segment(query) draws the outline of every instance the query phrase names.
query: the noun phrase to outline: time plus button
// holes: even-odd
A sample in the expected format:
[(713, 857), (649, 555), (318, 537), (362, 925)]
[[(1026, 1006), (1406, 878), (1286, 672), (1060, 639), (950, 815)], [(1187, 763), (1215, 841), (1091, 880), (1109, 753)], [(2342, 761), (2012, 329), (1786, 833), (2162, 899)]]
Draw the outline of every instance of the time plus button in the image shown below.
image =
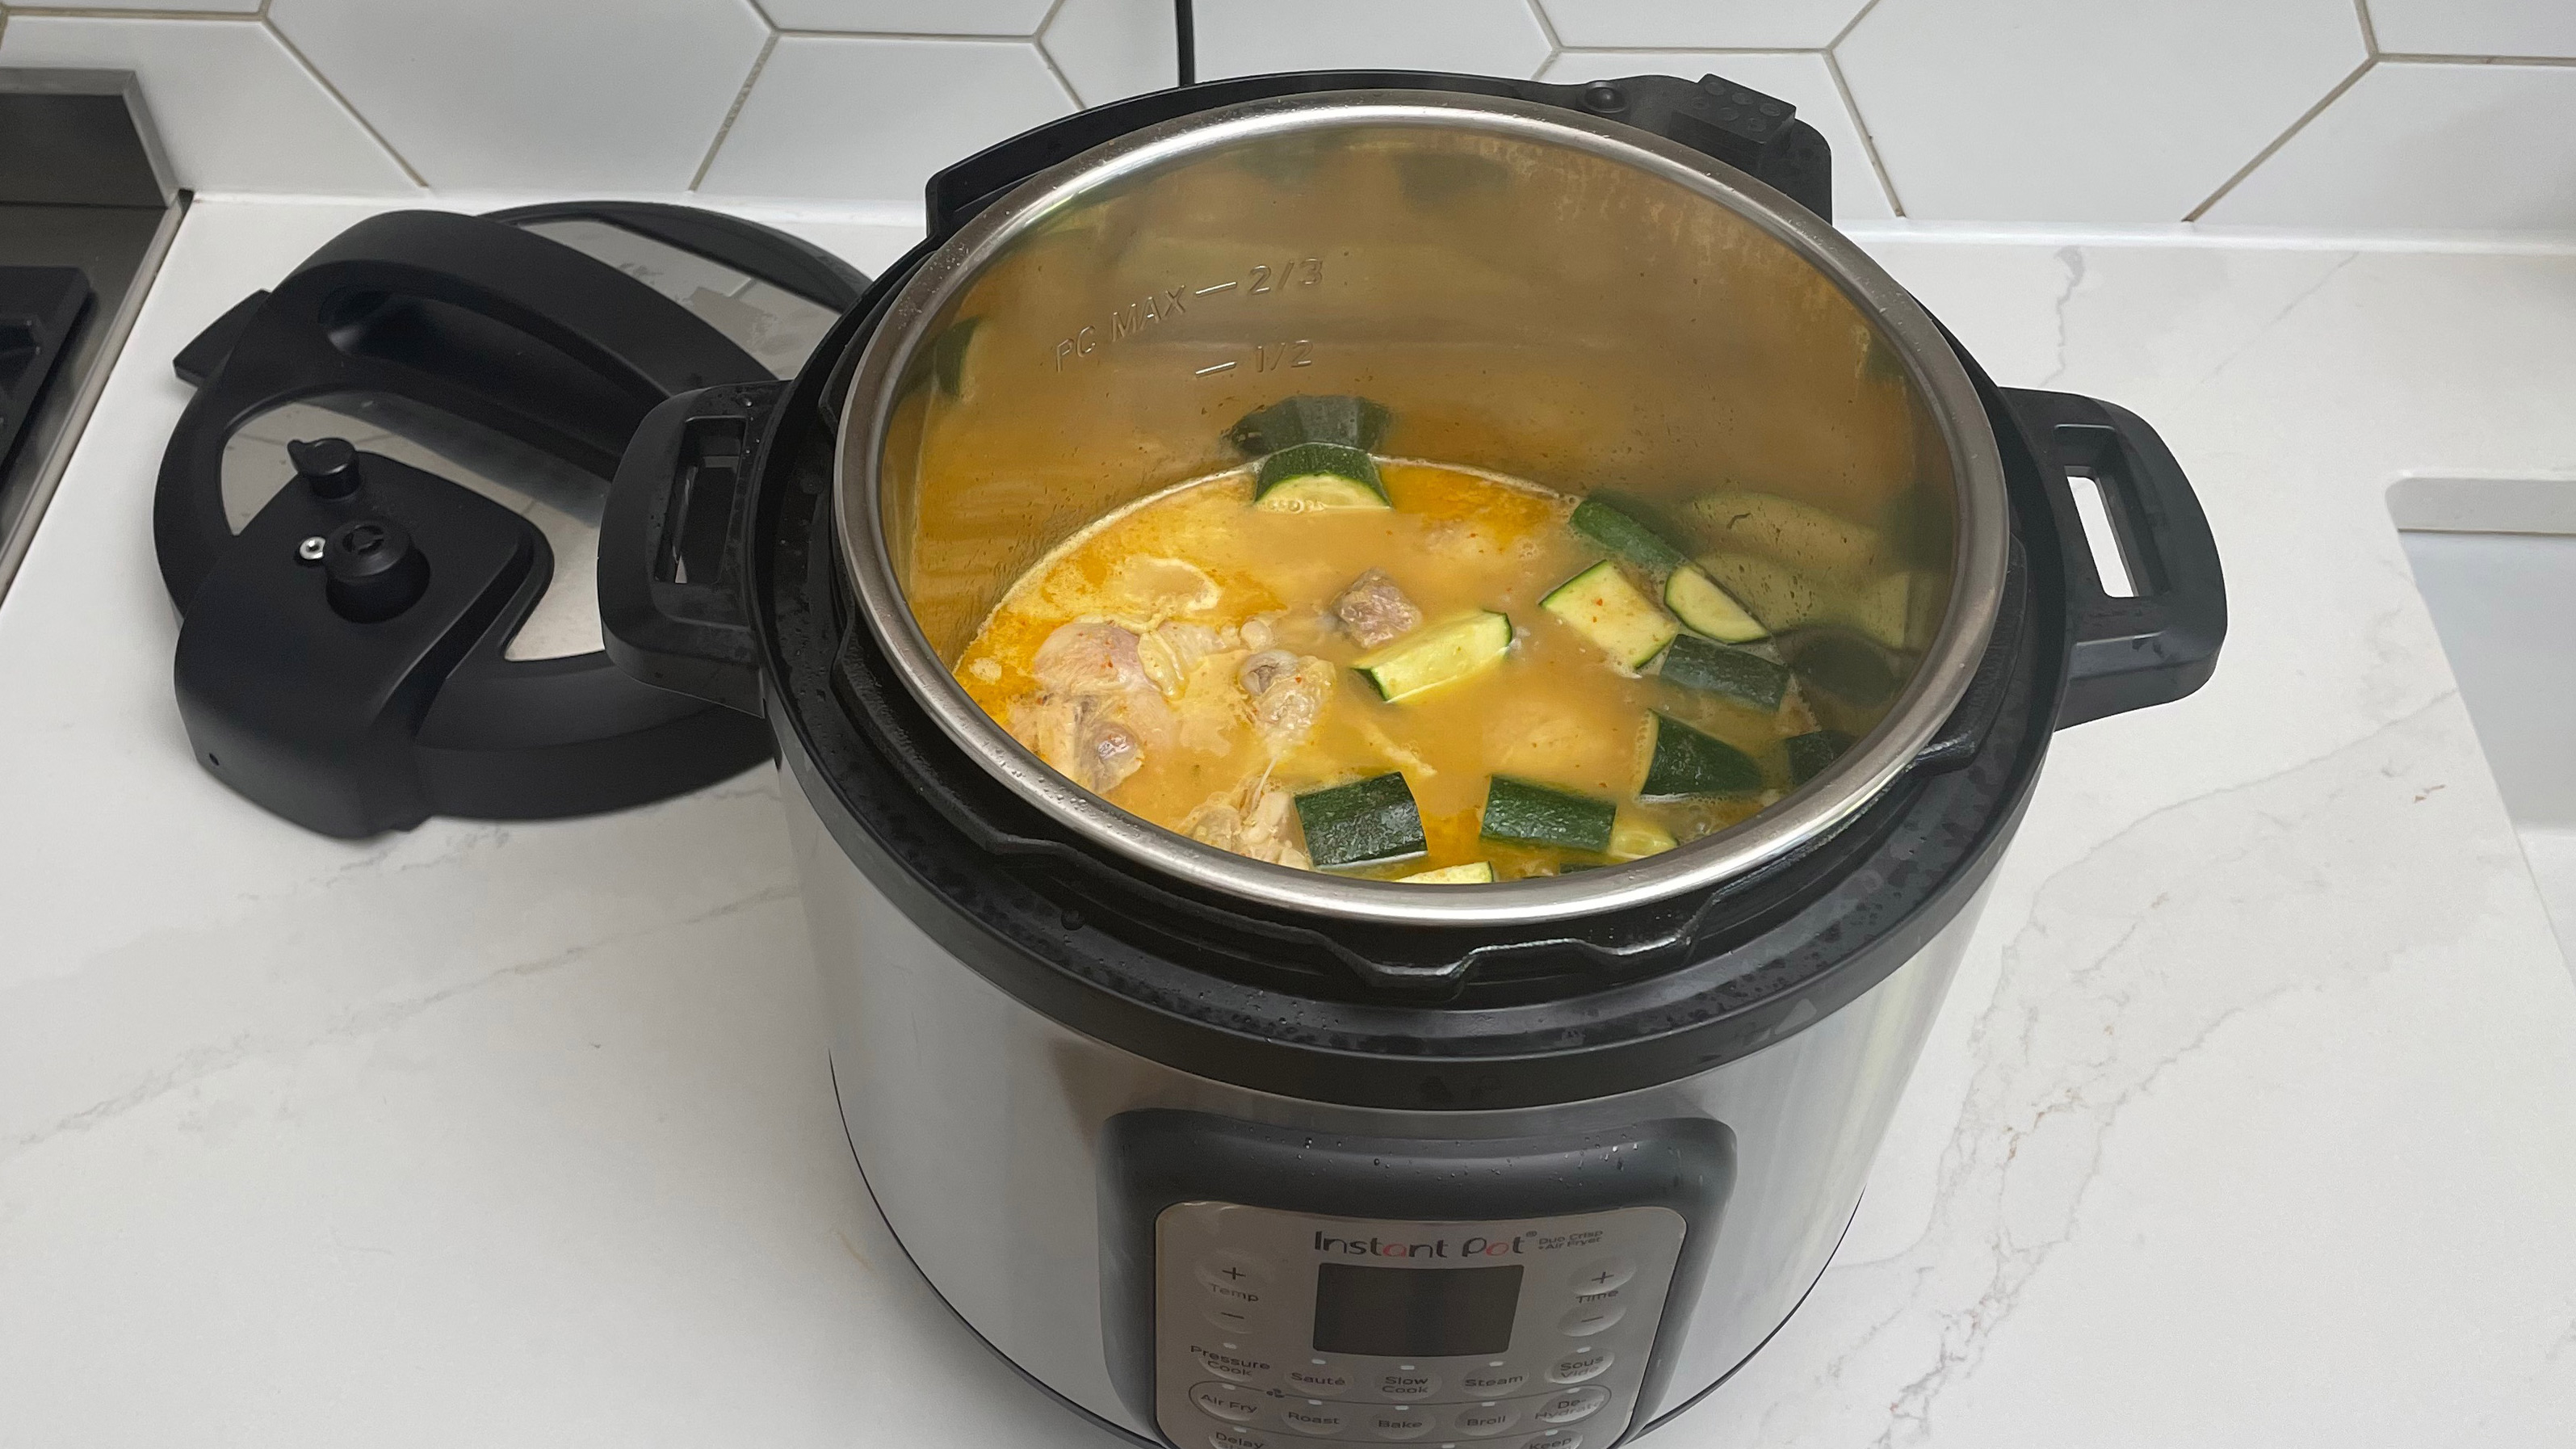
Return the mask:
[(1637, 1269), (1632, 1259), (1614, 1255), (1592, 1260), (1576, 1271), (1569, 1280), (1568, 1286), (1579, 1295), (1607, 1292), (1624, 1287), (1634, 1276)]

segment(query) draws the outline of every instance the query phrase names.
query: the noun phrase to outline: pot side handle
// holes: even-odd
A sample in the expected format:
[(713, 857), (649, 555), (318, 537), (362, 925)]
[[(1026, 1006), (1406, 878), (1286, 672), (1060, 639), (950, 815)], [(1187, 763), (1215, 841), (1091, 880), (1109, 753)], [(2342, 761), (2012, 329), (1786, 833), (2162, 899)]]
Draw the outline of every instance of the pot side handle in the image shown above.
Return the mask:
[[(2006, 388), (2005, 396), (2038, 450), (2062, 556), (2073, 634), (2068, 687), (2055, 722), (2061, 728), (2182, 698), (2196, 691), (2213, 674), (2227, 625), (2225, 589), (2216, 543), (2190, 482), (2153, 427), (2124, 408), (2082, 395)], [(2093, 479), (2136, 595), (2124, 598), (2107, 592), (2076, 507), (2070, 475)]]
[(785, 383), (724, 384), (674, 396), (649, 411), (625, 449), (608, 494), (600, 526), (597, 587), (605, 650), (618, 666), (641, 681), (756, 716), (763, 714), (758, 643), (749, 611), (744, 563), (753, 501), (752, 462)]

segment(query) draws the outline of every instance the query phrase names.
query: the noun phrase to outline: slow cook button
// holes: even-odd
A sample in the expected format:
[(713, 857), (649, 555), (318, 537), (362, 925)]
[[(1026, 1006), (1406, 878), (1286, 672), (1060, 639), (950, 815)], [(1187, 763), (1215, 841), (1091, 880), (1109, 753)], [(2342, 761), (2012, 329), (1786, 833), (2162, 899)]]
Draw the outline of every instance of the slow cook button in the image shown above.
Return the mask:
[(1248, 1383), (1269, 1373), (1272, 1367), (1266, 1360), (1230, 1349), (1193, 1343), (1190, 1347), (1191, 1354), (1207, 1372), (1230, 1382)]
[(1209, 1382), (1194, 1386), (1190, 1393), (1191, 1400), (1200, 1409), (1213, 1417), (1235, 1423), (1248, 1423), (1260, 1416), (1264, 1404), (1259, 1396), (1235, 1385)]
[(1451, 1423), (1460, 1434), (1475, 1437), (1491, 1436), (1509, 1428), (1519, 1419), (1518, 1410), (1509, 1404), (1497, 1403), (1483, 1403), (1463, 1406), (1454, 1412)]
[(1316, 1397), (1327, 1398), (1339, 1397), (1348, 1392), (1352, 1383), (1350, 1371), (1340, 1364), (1320, 1359), (1289, 1365), (1282, 1373), (1282, 1379), (1290, 1389)]
[(1589, 1303), (1579, 1303), (1560, 1320), (1560, 1331), (1567, 1335), (1581, 1337), (1599, 1333), (1617, 1324), (1624, 1315), (1624, 1306), (1615, 1301)]
[(1314, 1436), (1338, 1434), (1349, 1422), (1349, 1414), (1342, 1406), (1313, 1400), (1288, 1402), (1277, 1411), (1280, 1421), (1297, 1432)]
[(1607, 1390), (1596, 1387), (1578, 1387), (1563, 1391), (1540, 1402), (1533, 1411), (1533, 1417), (1539, 1422), (1551, 1425), (1569, 1424), (1587, 1417), (1599, 1409), (1608, 1398)]
[[(1438, 1387), (1439, 1379), (1429, 1372), (1408, 1366), (1401, 1366), (1380, 1373), (1374, 1384), (1376, 1397), (1397, 1401), (1416, 1401), (1430, 1397)], [(1471, 1389), (1481, 1397), (1491, 1396), (1484, 1391)]]
[(1595, 1345), (1578, 1349), (1561, 1358), (1548, 1372), (1547, 1377), (1553, 1382), (1561, 1384), (1581, 1383), (1598, 1376), (1612, 1364), (1615, 1355), (1605, 1347)]
[(1528, 1375), (1524, 1372), (1506, 1367), (1491, 1366), (1465, 1371), (1459, 1380), (1460, 1392), (1480, 1398), (1497, 1398), (1513, 1394), (1527, 1383)]
[(1221, 1428), (1210, 1433), (1208, 1440), (1210, 1449), (1271, 1449), (1272, 1441), (1268, 1436), (1245, 1429)]
[(1377, 1439), (1395, 1441), (1409, 1440), (1421, 1437), (1432, 1429), (1434, 1421), (1430, 1415), (1418, 1409), (1402, 1407), (1389, 1407), (1368, 1412), (1362, 1426)]

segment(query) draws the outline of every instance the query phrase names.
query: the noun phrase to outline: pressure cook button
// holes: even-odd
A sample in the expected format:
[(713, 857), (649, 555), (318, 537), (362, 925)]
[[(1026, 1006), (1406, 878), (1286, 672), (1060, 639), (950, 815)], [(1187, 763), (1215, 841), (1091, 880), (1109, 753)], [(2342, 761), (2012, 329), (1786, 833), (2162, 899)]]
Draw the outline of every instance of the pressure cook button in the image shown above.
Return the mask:
[(1266, 1435), (1243, 1429), (1221, 1428), (1211, 1433), (1208, 1440), (1211, 1449), (1269, 1449), (1273, 1441)]
[(1286, 1386), (1295, 1391), (1321, 1398), (1339, 1397), (1348, 1392), (1353, 1378), (1347, 1367), (1329, 1360), (1312, 1359), (1304, 1362), (1292, 1363), (1283, 1370), (1281, 1376)]
[(1519, 1418), (1518, 1409), (1511, 1405), (1502, 1403), (1482, 1403), (1462, 1406), (1452, 1416), (1453, 1427), (1461, 1434), (1477, 1437), (1491, 1436), (1510, 1428)]
[(1622, 1287), (1634, 1277), (1636, 1270), (1634, 1262), (1625, 1256), (1613, 1255), (1595, 1259), (1575, 1271), (1568, 1285), (1579, 1295), (1611, 1291)]
[(1497, 1365), (1464, 1371), (1458, 1384), (1461, 1392), (1481, 1398), (1496, 1398), (1512, 1394), (1526, 1384), (1529, 1375), (1519, 1370)]
[(1303, 1400), (1284, 1403), (1278, 1411), (1279, 1420), (1293, 1430), (1307, 1435), (1322, 1436), (1339, 1433), (1349, 1422), (1349, 1412), (1342, 1406), (1315, 1400)]
[(1239, 1350), (1230, 1345), (1215, 1347), (1193, 1343), (1189, 1351), (1206, 1371), (1230, 1382), (1247, 1383), (1268, 1374), (1273, 1367), (1267, 1360)]
[(1419, 1409), (1398, 1406), (1369, 1411), (1362, 1425), (1378, 1439), (1398, 1441), (1409, 1440), (1423, 1436), (1432, 1429), (1434, 1422), (1431, 1416)]
[(1541, 1401), (1533, 1411), (1533, 1417), (1539, 1422), (1552, 1425), (1569, 1424), (1587, 1417), (1598, 1410), (1609, 1398), (1607, 1391), (1597, 1387), (1579, 1387), (1565, 1390)]
[(1259, 1396), (1238, 1386), (1223, 1383), (1207, 1382), (1194, 1386), (1190, 1393), (1191, 1400), (1202, 1411), (1216, 1418), (1235, 1423), (1248, 1423), (1260, 1416), (1264, 1406)]
[(1575, 1350), (1559, 1360), (1549, 1371), (1547, 1377), (1553, 1382), (1561, 1384), (1581, 1383), (1596, 1377), (1607, 1369), (1613, 1361), (1614, 1355), (1605, 1347), (1591, 1346)]
[(1615, 1300), (1600, 1302), (1580, 1302), (1560, 1320), (1560, 1331), (1570, 1336), (1583, 1337), (1601, 1332), (1617, 1324), (1624, 1315), (1624, 1306)]
[(1374, 1388), (1377, 1398), (1397, 1401), (1416, 1401), (1430, 1397), (1439, 1387), (1439, 1378), (1428, 1371), (1408, 1365), (1400, 1365), (1395, 1368), (1382, 1371), (1375, 1381)]

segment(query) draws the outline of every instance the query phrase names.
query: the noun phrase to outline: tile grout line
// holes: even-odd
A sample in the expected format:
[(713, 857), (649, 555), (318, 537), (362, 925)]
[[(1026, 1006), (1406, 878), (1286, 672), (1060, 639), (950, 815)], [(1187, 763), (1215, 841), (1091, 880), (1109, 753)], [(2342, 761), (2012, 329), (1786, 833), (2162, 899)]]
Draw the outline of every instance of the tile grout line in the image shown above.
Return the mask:
[(2354, 5), (2368, 57), (2377, 58), (2381, 55), (2381, 48), (2376, 33), (2375, 22), (2369, 8), (2369, 0), (2353, 0)]
[(1570, 46), (1560, 48), (1558, 55), (1612, 54), (1665, 55), (1818, 55), (1826, 53), (1828, 47), (1820, 46), (1796, 47), (1737, 47), (1715, 46), (1686, 47), (1664, 46)]
[(10, 13), (41, 18), (72, 18), (120, 20), (256, 21), (265, 15), (265, 3), (255, 9), (227, 11), (160, 10), (150, 9), (93, 9), (73, 7), (23, 6), (14, 8)]
[[(698, 166), (684, 189), (685, 194), (694, 194), (698, 192), (765, 67), (785, 32), (772, 24), (759, 54), (755, 58)], [(766, 23), (766, 12), (754, 8)]]
[(1549, 51), (1530, 78), (1534, 80), (1548, 71), (1570, 48), (1564, 44), (1541, 0), (1524, 0), (1525, 6), (1535, 19), (1544, 40), (1548, 43)]
[(2358, 66), (2300, 116), (2283, 132), (2225, 181), (2209, 196), (2187, 213), (2183, 219), (2187, 223), (2197, 223), (2214, 206), (2225, 197), (2380, 63), (2378, 55), (2367, 55)]
[(1051, 0), (1047, 10), (1040, 18), (1035, 28), (1022, 38), (1034, 50), (1045, 67), (1058, 84), (1077, 111), (1086, 108), (1086, 102), (1057, 62), (1043, 40), (1043, 33), (1063, 7), (1065, 0)]
[(423, 176), (409, 161), (291, 39), (267, 17), (264, 3), (259, 13), (247, 17), (266, 31), (385, 152), (414, 184), (424, 190), (433, 189)]
[(1848, 38), (1863, 20), (1873, 12), (1879, 0), (1868, 0), (1852, 17), (1821, 49), (1830, 53)]
[(1007, 34), (848, 30), (828, 30), (774, 26), (773, 33), (782, 38), (813, 39), (865, 39), (895, 41), (938, 41), (1009, 45), (1033, 42), (1036, 32)]
[(1894, 214), (1901, 219), (1907, 215), (1899, 193), (1875, 143), (1874, 134), (1845, 78), (1835, 52), (1828, 50), (1822, 53), (1827, 70), (1861, 138), (1863, 152)]
[(2440, 64), (2491, 66), (2565, 67), (2576, 66), (2576, 56), (2515, 56), (2436, 53), (2381, 53), (2376, 58), (2385, 63), (2417, 65)]

